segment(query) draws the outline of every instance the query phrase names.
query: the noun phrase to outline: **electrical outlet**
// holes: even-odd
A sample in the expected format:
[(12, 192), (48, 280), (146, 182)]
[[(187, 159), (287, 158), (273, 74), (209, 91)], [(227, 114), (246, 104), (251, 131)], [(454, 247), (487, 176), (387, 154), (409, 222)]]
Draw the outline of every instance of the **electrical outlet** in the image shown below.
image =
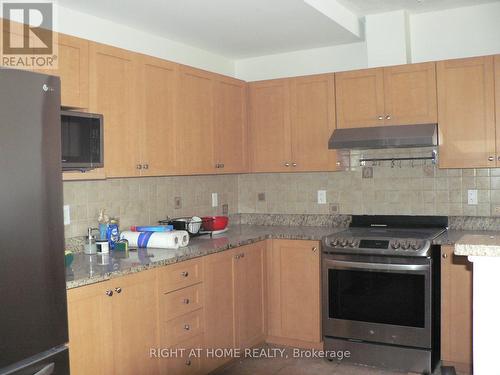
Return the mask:
[(478, 203), (478, 191), (474, 189), (470, 189), (472, 190), (468, 190), (468, 205), (477, 205)]
[(259, 193), (258, 194), (258, 201), (265, 201), (266, 199), (266, 194), (263, 192)]
[(70, 207), (69, 205), (65, 205), (63, 206), (64, 220), (64, 225), (70, 225), (71, 222), (70, 217)]
[(500, 205), (494, 205), (492, 208), (493, 217), (494, 216), (500, 216)]
[(318, 190), (317, 193), (317, 203), (320, 204), (326, 204), (326, 190)]
[(339, 211), (339, 205), (337, 203), (334, 203), (330, 204), (330, 213), (333, 214), (337, 214)]
[(365, 179), (369, 179), (373, 178), (373, 167), (363, 167), (362, 170), (362, 178)]
[(182, 208), (182, 201), (181, 197), (174, 197), (174, 207), (175, 209), (179, 209)]
[(212, 207), (217, 207), (218, 205), (218, 193), (212, 193)]
[(228, 204), (223, 204), (222, 207), (222, 214), (226, 216), (228, 215)]

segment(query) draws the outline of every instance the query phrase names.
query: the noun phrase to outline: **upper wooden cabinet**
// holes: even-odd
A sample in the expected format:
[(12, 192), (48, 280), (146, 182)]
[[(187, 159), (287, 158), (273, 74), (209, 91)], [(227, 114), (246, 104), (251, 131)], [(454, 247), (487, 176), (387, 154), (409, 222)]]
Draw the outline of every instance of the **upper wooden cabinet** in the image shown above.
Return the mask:
[(273, 80), (249, 83), (249, 135), (251, 166), (253, 172), (270, 172), (289, 171), (291, 168), (291, 156), (290, 111), (290, 79), (281, 79), (277, 80)]
[[(495, 100), (496, 106), (495, 110), (496, 116), (496, 150), (500, 150), (500, 55), (496, 55), (494, 60), (495, 70)], [(497, 155), (496, 167), (500, 167), (500, 162), (499, 155)]]
[(140, 112), (143, 121), (141, 149), (139, 158), (142, 164), (141, 175), (146, 176), (157, 176), (173, 174), (176, 172), (176, 160), (177, 156), (176, 148), (175, 104), (177, 87), (178, 65), (167, 61), (142, 55), (140, 66), (140, 94), (138, 98), (142, 100)]
[(141, 96), (138, 84), (140, 67), (138, 55), (124, 50), (96, 43), (90, 43), (89, 53), (90, 67), (90, 110), (104, 115), (104, 151), (106, 175), (110, 177), (128, 177), (141, 175), (140, 150), (141, 132), (143, 119), (140, 118)]
[(214, 136), (214, 74), (185, 66), (181, 66), (179, 70), (178, 98), (177, 109), (177, 126), (178, 170), (180, 174), (200, 174), (213, 173), (215, 169), (214, 162), (214, 146), (213, 142)]
[(437, 123), (436, 82), (435, 62), (414, 64), (337, 73), (335, 75), (337, 114), (337, 128), (347, 128), (392, 125), (405, 125), (410, 124)]
[(298, 171), (323, 171), (336, 170), (337, 152), (328, 148), (328, 141), (335, 128), (335, 103), (334, 74), (329, 74), (295, 78), (290, 80), (291, 96), (291, 129), (292, 151), (292, 169)]
[(214, 113), (215, 117), (214, 124), (214, 162), (217, 173), (239, 173), (247, 171), (247, 129), (246, 122), (247, 118), (246, 107), (247, 96), (246, 83), (242, 81), (218, 75), (214, 77)]
[(332, 133), (335, 125), (334, 75), (326, 74), (304, 77), (256, 82), (249, 84), (250, 107), (249, 111), (250, 125), (250, 150), (252, 171), (260, 172), (324, 171), (336, 169), (336, 152), (328, 149), (328, 140)]
[(444, 168), (471, 168), (496, 167), (495, 132), (495, 113), (494, 60), (492, 56), (442, 61), (437, 63), (438, 98), (439, 114), (439, 167)]

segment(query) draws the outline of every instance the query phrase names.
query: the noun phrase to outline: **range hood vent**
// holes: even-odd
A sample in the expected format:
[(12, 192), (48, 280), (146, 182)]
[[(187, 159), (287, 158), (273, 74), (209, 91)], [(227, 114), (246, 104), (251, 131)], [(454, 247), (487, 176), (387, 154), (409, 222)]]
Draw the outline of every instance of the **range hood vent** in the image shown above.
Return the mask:
[(329, 140), (329, 149), (373, 149), (396, 148), (405, 148), (428, 147), (437, 146), (438, 142), (437, 135), (437, 124), (420, 124), (416, 125), (404, 125), (341, 129), (335, 129)]

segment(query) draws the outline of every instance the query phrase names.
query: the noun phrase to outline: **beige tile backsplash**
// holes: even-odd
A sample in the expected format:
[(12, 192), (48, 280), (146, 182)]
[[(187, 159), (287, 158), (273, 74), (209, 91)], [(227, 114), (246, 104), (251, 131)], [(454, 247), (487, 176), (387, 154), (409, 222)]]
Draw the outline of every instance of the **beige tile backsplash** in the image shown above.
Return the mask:
[[(222, 204), (228, 204), (229, 213), (235, 213), (237, 209), (237, 176), (232, 174), (227, 176), (201, 176), (133, 178), (123, 179), (111, 179), (99, 181), (68, 181), (63, 183), (64, 191), (64, 205), (70, 205), (70, 212), (71, 224), (65, 227), (65, 238), (85, 235), (88, 226), (96, 227), (99, 209), (104, 207), (110, 216), (118, 216), (120, 220), (120, 227), (125, 228), (131, 225), (141, 225), (154, 224), (159, 220), (168, 217), (222, 214)], [(211, 195), (214, 191), (218, 194), (219, 207), (211, 208)], [(179, 209), (174, 208), (174, 197), (181, 197), (183, 206)]]

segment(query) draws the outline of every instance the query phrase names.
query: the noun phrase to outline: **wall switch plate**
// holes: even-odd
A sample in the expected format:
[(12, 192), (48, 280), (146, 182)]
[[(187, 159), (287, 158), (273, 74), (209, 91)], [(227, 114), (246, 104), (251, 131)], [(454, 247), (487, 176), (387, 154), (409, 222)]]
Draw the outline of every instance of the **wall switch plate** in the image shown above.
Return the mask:
[(468, 198), (468, 204), (471, 205), (477, 205), (478, 203), (478, 191), (474, 189), (469, 189), (468, 192), (467, 196)]
[(366, 179), (370, 179), (373, 178), (373, 167), (363, 167), (362, 170), (362, 178)]
[(330, 213), (333, 214), (337, 214), (339, 211), (339, 205), (337, 203), (334, 203), (330, 204)]
[(317, 203), (320, 204), (326, 204), (326, 190), (318, 190), (317, 193)]
[(228, 204), (223, 204), (222, 207), (222, 214), (227, 216), (228, 214)]
[(217, 207), (218, 205), (218, 193), (212, 193), (212, 207)]
[(65, 205), (63, 206), (64, 220), (64, 225), (70, 225), (71, 222), (70, 217), (70, 207), (69, 205)]
[(180, 209), (182, 206), (182, 201), (181, 197), (174, 197), (174, 208), (176, 209)]
[(493, 205), (492, 210), (493, 217), (494, 216), (500, 216), (500, 205)]
[(258, 193), (258, 201), (264, 201), (266, 200), (266, 196), (264, 192), (260, 192), (262, 193)]

